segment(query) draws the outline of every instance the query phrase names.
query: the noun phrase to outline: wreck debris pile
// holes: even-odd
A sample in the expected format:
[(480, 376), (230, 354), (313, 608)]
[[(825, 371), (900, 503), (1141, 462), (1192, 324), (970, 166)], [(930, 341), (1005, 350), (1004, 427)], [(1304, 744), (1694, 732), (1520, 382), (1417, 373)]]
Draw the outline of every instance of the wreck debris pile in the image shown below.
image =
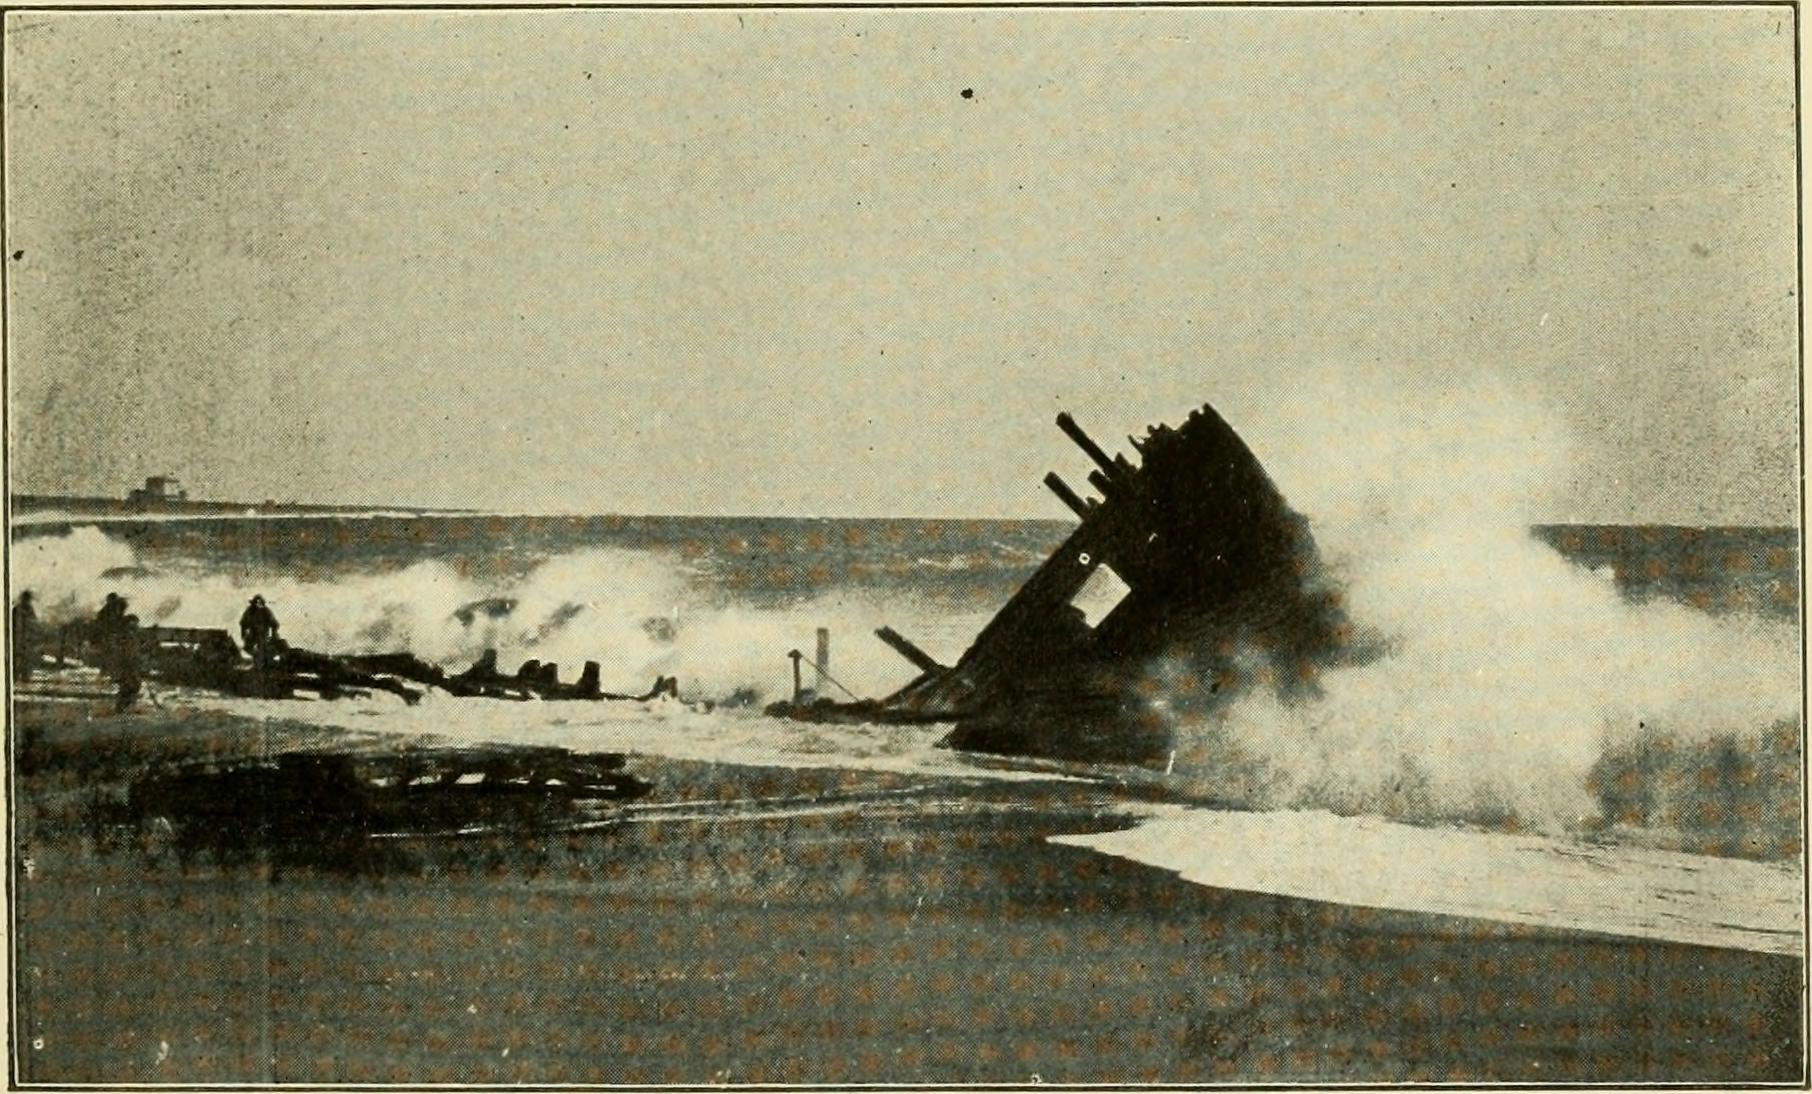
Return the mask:
[(627, 757), (617, 753), (581, 754), (560, 748), (439, 749), (368, 755), (293, 751), (263, 759), (179, 764), (149, 771), (136, 780), (110, 819), (150, 852), (162, 844), (184, 861), (206, 856), (227, 863), (267, 854), (274, 865), (304, 866), (354, 872), (382, 866), (386, 842), (406, 837), (562, 830), (610, 816), (616, 804), (647, 796), (654, 785), (624, 770)]
[(609, 693), (601, 690), (599, 662), (585, 661), (580, 679), (572, 684), (561, 684), (558, 664), (531, 659), (524, 662), (512, 676), (499, 673), (497, 651), (490, 648), (468, 669), (456, 675), (437, 678), (434, 683), (453, 694), (517, 699), (536, 698), (555, 700), (632, 700), (645, 701), (666, 696), (678, 697), (678, 686), (676, 678), (658, 676), (650, 689), (639, 695)]
[(598, 661), (586, 661), (578, 681), (562, 682), (558, 665), (529, 659), (513, 675), (499, 672), (497, 650), (489, 649), (467, 670), (453, 674), (408, 652), (334, 655), (294, 646), (276, 635), (274, 626), (244, 653), (225, 629), (139, 625), (126, 611), (126, 600), (113, 594), (96, 618), (59, 627), (52, 642), (43, 637), (14, 668), (15, 684), (29, 680), (40, 669), (62, 668), (72, 662), (95, 669), (118, 682), (122, 709), (137, 695), (140, 679), (245, 698), (292, 699), (307, 695), (329, 700), (387, 692), (413, 705), (431, 688), (459, 697), (563, 701), (649, 700), (679, 696), (677, 679), (660, 675), (646, 691), (635, 694), (604, 691)]
[(945, 666), (889, 627), (877, 634), (921, 670), (918, 677), (886, 698), (843, 703), (812, 697), (771, 706), (769, 713), (806, 720), (955, 723), (945, 745), (984, 752), (1104, 761), (1159, 761), (1172, 749), (1170, 720), (1152, 701), (1149, 670), (1162, 659), (1185, 665), (1209, 703), (1224, 702), (1252, 674), (1233, 671), (1256, 661), (1285, 696), (1313, 691), (1317, 666), (1337, 655), (1344, 643), (1345, 622), (1305, 518), (1290, 508), (1246, 445), (1212, 408), (1203, 406), (1180, 428), (1158, 425), (1131, 443), (1141, 462), (1105, 452), (1065, 413), (1056, 423), (1096, 464), (1087, 479), (1100, 498), (1084, 498), (1053, 472), (1044, 482), (1082, 522), (982, 630), (954, 666)]

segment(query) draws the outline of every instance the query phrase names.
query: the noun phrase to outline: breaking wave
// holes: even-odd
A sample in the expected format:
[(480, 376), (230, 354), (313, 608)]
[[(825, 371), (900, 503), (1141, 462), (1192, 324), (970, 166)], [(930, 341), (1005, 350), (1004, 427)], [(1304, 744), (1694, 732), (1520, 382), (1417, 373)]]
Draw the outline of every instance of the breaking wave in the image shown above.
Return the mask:
[(587, 659), (602, 663), (605, 687), (628, 690), (661, 675), (676, 676), (687, 697), (753, 702), (789, 694), (792, 683), (786, 652), (796, 646), (810, 655), (816, 627), (829, 627), (837, 639), (831, 675), (855, 693), (880, 694), (908, 681), (916, 670), (869, 635), (884, 622), (909, 630), (934, 652), (954, 658), (986, 616), (917, 609), (845, 586), (784, 608), (726, 604), (698, 584), (696, 573), (674, 553), (622, 548), (581, 549), (546, 558), (521, 577), (479, 578), (483, 566), (428, 559), (392, 572), (315, 577), (230, 569), (192, 559), (167, 572), (146, 571), (130, 547), (90, 525), (60, 535), (24, 539), (13, 548), (14, 586), (34, 590), (44, 622), (54, 624), (89, 617), (110, 590), (125, 594), (144, 624), (233, 629), (249, 595), (262, 593), (280, 616), (283, 637), (299, 646), (333, 654), (407, 651), (457, 672), (492, 647), (507, 670), (527, 658), (559, 663), (569, 679)]
[[(1169, 690), (1161, 696), (1178, 728), (1177, 766), (1204, 795), (1265, 807), (1301, 807), (1551, 828), (1622, 822), (1693, 827), (1678, 801), (1669, 808), (1667, 763), (1654, 766), (1649, 808), (1638, 817), (1610, 802), (1608, 783), (1627, 779), (1628, 759), (1671, 749), (1675, 758), (1735, 749), (1736, 775), (1793, 770), (1785, 792), (1761, 799), (1751, 823), (1775, 831), (1780, 848), (1797, 853), (1800, 638), (1793, 624), (1753, 614), (1711, 615), (1676, 603), (1625, 599), (1608, 571), (1585, 570), (1529, 536), (1529, 527), (1564, 483), (1570, 449), (1554, 415), (1498, 383), (1473, 383), (1414, 393), (1384, 391), (1375, 377), (1346, 374), (1290, 385), (1287, 401), (1258, 407), (1240, 426), (1293, 506), (1308, 514), (1355, 626), (1381, 639), (1381, 657), (1324, 670), (1314, 698), (1282, 698), (1274, 689), (1255, 689), (1218, 710)], [(1719, 827), (1734, 824), (1730, 809), (1712, 809)]]

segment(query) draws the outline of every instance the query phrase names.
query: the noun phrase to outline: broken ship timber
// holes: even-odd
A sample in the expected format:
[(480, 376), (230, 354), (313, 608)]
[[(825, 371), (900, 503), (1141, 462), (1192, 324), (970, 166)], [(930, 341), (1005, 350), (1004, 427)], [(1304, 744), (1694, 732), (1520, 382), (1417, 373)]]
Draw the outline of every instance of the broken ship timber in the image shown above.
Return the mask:
[[(304, 693), (326, 700), (364, 696), (376, 690), (396, 695), (413, 706), (429, 688), (455, 696), (514, 700), (575, 701), (646, 701), (679, 694), (676, 679), (659, 675), (648, 691), (636, 695), (603, 691), (598, 661), (586, 661), (578, 681), (562, 682), (558, 664), (529, 659), (511, 675), (499, 671), (497, 650), (487, 649), (469, 668), (452, 674), (407, 652), (331, 655), (293, 646), (275, 639), (272, 655), (261, 661), (243, 654), (226, 631), (220, 629), (150, 626), (132, 628), (122, 637), (133, 644), (143, 677), (166, 685), (196, 688), (244, 698), (293, 699)], [(71, 658), (111, 672), (106, 635), (87, 622), (68, 625), (57, 635), (55, 664)]]
[[(1086, 479), (1101, 498), (1082, 498), (1053, 471), (1043, 481), (1082, 522), (983, 629), (955, 665), (945, 666), (887, 626), (876, 635), (920, 669), (918, 677), (885, 698), (841, 703), (806, 695), (768, 707), (772, 714), (810, 721), (953, 724), (944, 746), (988, 753), (1109, 762), (1159, 762), (1171, 751), (1179, 704), (1206, 712), (1249, 687), (1267, 683), (1287, 699), (1313, 693), (1317, 669), (1342, 653), (1347, 631), (1338, 595), (1328, 583), (1307, 520), (1290, 508), (1248, 447), (1212, 407), (1203, 406), (1180, 427), (1152, 426), (1143, 440), (1129, 439), (1141, 463), (1105, 453), (1066, 413), (1056, 423), (1096, 465)], [(1108, 585), (1122, 595), (1112, 608), (1091, 624), (1080, 604), (1091, 585)]]

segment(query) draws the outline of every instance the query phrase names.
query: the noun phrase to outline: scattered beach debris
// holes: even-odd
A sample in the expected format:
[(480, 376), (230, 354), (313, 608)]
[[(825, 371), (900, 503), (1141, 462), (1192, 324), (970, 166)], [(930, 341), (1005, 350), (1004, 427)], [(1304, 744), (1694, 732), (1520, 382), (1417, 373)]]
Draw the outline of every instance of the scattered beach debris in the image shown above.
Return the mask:
[(497, 650), (488, 648), (468, 669), (453, 674), (406, 651), (372, 654), (329, 654), (294, 646), (279, 636), (274, 617), (256, 596), (241, 621), (244, 651), (225, 629), (142, 625), (128, 611), (126, 598), (112, 593), (96, 617), (48, 629), (35, 623), (22, 628), (16, 606), (14, 631), (25, 637), (15, 648), (14, 680), (22, 684), (43, 673), (52, 689), (57, 676), (72, 668), (97, 670), (118, 684), (118, 705), (124, 710), (138, 697), (143, 681), (211, 691), (242, 698), (293, 699), (304, 695), (333, 700), (386, 691), (414, 705), (429, 688), (457, 696), (520, 700), (643, 701), (679, 696), (677, 679), (659, 675), (649, 688), (636, 694), (603, 690), (600, 663), (587, 660), (577, 681), (562, 682), (558, 664), (529, 658), (512, 675), (499, 671)]

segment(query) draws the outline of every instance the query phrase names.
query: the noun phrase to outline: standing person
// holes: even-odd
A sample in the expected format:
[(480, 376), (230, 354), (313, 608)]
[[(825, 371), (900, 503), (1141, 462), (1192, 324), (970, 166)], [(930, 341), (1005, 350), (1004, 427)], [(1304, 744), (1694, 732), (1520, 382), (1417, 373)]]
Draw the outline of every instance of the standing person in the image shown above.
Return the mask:
[(38, 655), (38, 623), (31, 590), (23, 590), (11, 610), (9, 636), (15, 682), (29, 680), (37, 663)]
[(119, 688), (115, 709), (116, 713), (123, 713), (134, 703), (142, 688), (139, 661), (139, 621), (137, 616), (128, 614), (102, 638), (109, 672), (114, 678)]
[(104, 604), (95, 617), (94, 624), (98, 639), (123, 626), (127, 618), (128, 601), (116, 592), (109, 592), (106, 597)]
[(84, 632), (78, 632), (79, 648), (89, 654), (98, 655), (98, 665), (109, 672), (117, 646), (116, 635), (124, 627), (128, 612), (128, 601), (116, 592), (108, 592), (104, 603)]
[(256, 668), (266, 668), (274, 653), (279, 624), (274, 614), (267, 606), (262, 595), (253, 595), (239, 621), (243, 645), (253, 660)]

